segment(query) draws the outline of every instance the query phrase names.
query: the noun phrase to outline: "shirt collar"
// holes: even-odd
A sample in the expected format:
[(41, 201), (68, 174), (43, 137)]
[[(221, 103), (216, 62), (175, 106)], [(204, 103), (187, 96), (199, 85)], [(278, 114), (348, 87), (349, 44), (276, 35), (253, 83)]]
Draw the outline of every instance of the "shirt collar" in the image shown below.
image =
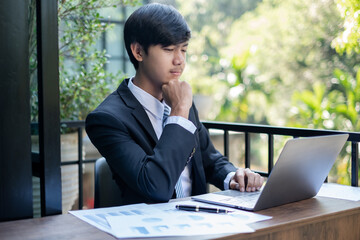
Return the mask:
[(133, 83), (133, 77), (129, 79), (128, 87), (133, 94), (143, 107), (158, 119), (162, 120), (163, 116), (164, 108), (165, 101), (161, 102), (150, 94), (145, 91), (137, 86)]

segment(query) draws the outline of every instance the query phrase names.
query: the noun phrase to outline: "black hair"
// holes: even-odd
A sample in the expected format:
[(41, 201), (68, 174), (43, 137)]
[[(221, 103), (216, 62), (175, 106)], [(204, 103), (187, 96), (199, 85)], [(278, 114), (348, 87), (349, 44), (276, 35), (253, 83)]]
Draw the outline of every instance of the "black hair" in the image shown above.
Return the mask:
[(139, 63), (134, 57), (131, 50), (130, 45), (137, 42), (142, 46), (146, 54), (149, 47), (150, 46), (159, 44), (165, 47), (167, 46), (174, 45), (188, 41), (191, 36), (191, 31), (182, 15), (172, 6), (156, 3), (152, 3), (143, 6), (133, 12), (127, 20), (124, 27), (124, 36), (125, 46), (130, 59), (136, 70), (138, 67)]

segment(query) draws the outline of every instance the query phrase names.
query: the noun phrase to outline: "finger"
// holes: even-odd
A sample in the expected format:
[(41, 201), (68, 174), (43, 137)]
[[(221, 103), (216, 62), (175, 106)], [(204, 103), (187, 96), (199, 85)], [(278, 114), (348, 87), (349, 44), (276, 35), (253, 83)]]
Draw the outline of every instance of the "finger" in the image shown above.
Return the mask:
[(256, 173), (255, 172), (256, 177), (255, 175), (255, 187), (257, 191), (260, 190), (264, 182), (264, 176), (263, 178), (260, 174)]
[(255, 180), (255, 186), (253, 187), (257, 188), (254, 190), (259, 190), (261, 186), (261, 180), (262, 176), (261, 178), (260, 174), (256, 173)]
[(241, 169), (241, 168), (237, 170), (235, 176), (234, 175), (234, 180), (238, 183), (239, 187), (237, 188), (242, 192), (246, 191), (245, 190), (245, 174), (244, 169)]
[(233, 180), (231, 180), (229, 185), (230, 189), (239, 190), (239, 184), (234, 180), (234, 176), (232, 179)]
[(253, 172), (249, 169), (245, 169), (245, 178), (247, 178), (247, 182), (246, 191), (251, 192), (251, 191), (255, 191), (255, 182), (256, 176), (254, 172)]
[(169, 90), (169, 85), (167, 84), (163, 84), (162, 87), (162, 91), (165, 96), (163, 97), (166, 97)]
[(258, 188), (256, 189), (259, 190), (260, 190), (262, 186), (264, 183), (264, 177), (260, 176), (260, 183)]

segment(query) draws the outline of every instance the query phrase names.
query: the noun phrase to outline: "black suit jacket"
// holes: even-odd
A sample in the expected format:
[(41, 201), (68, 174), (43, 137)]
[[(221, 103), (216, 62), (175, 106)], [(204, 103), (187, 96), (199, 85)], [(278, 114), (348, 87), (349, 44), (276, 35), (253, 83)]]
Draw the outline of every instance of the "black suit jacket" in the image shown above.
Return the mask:
[(110, 95), (92, 112), (88, 116), (86, 120), (86, 131), (92, 142), (106, 159), (113, 173), (114, 178), (122, 191), (123, 204), (146, 202), (166, 202), (173, 196), (175, 185), (189, 158), (195, 148), (192, 160), (192, 195), (206, 193), (206, 182), (211, 183), (223, 190), (223, 181), (228, 173), (237, 169), (213, 147), (206, 129), (199, 121), (197, 110), (194, 105), (190, 108), (189, 120), (193, 122), (197, 129), (194, 135), (177, 124), (169, 124), (164, 127), (163, 132), (159, 140), (144, 109), (131, 92), (127, 85), (129, 80), (125, 79), (120, 85), (118, 89)]

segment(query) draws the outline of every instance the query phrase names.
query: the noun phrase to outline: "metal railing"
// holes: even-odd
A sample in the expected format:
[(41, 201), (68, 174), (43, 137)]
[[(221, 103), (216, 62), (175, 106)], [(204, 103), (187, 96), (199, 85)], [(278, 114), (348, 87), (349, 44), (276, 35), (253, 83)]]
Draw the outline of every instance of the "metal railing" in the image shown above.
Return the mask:
[[(83, 152), (83, 135), (85, 127), (85, 121), (61, 121), (61, 129), (74, 129), (77, 133), (77, 139), (78, 145), (77, 149), (78, 155), (77, 153), (78, 158), (71, 161), (67, 161), (61, 162), (61, 166), (72, 165), (78, 165), (78, 187), (79, 191), (78, 206), (79, 210), (83, 208), (83, 174), (84, 164), (88, 164), (95, 163), (97, 159), (84, 159)], [(33, 175), (37, 177), (37, 169), (39, 169), (39, 154), (32, 152), (33, 171)], [(30, 128), (34, 130), (38, 128), (38, 123), (32, 123)]]
[(358, 144), (360, 141), (360, 133), (339, 131), (331, 130), (322, 130), (298, 128), (278, 127), (263, 125), (218, 122), (204, 121), (203, 124), (208, 129), (216, 129), (224, 131), (224, 155), (227, 156), (229, 155), (229, 131), (237, 132), (241, 132), (245, 134), (245, 167), (250, 167), (250, 133), (267, 134), (268, 136), (268, 172), (258, 172), (264, 176), (269, 176), (273, 166), (274, 161), (274, 135), (297, 137), (304, 137), (319, 136), (335, 134), (340, 134), (345, 133), (349, 134), (348, 142), (351, 142), (351, 186), (358, 186), (358, 177), (359, 161), (358, 156), (359, 148)]
[(83, 152), (83, 135), (85, 127), (85, 121), (63, 121), (65, 122), (61, 122), (61, 128), (69, 128), (76, 129), (77, 133), (78, 143), (78, 159), (76, 160), (71, 161), (61, 162), (61, 166), (70, 165), (78, 165), (78, 173), (79, 181), (78, 179), (79, 187), (79, 191), (78, 208), (81, 209), (83, 208), (83, 168), (84, 164), (86, 164), (95, 163), (97, 159), (84, 159)]
[[(338, 131), (326, 130), (305, 129), (301, 128), (275, 127), (274, 126), (262, 125), (218, 122), (203, 121), (204, 126), (209, 130), (211, 129), (222, 130), (224, 133), (223, 138), (224, 155), (228, 157), (229, 155), (229, 132), (237, 132), (244, 133), (245, 147), (245, 167), (250, 167), (250, 133), (267, 134), (268, 138), (268, 172), (257, 172), (264, 176), (269, 176), (274, 163), (274, 135), (297, 137), (301, 137), (320, 136), (325, 135), (346, 133), (349, 134), (348, 142), (351, 142), (351, 186), (358, 186), (358, 174), (359, 164), (358, 153), (359, 149), (358, 145), (360, 141), (360, 133)], [(78, 158), (77, 160), (62, 162), (60, 166), (69, 165), (78, 165), (79, 189), (79, 209), (83, 209), (83, 164), (93, 163), (98, 159), (84, 159), (83, 152), (83, 134), (85, 126), (85, 121), (65, 121), (61, 123), (61, 128), (69, 128), (76, 129), (78, 138)], [(33, 152), (33, 166), (34, 172), (36, 172), (37, 158), (37, 154)], [(36, 128), (38, 124), (34, 123), (32, 125), (32, 129)]]

